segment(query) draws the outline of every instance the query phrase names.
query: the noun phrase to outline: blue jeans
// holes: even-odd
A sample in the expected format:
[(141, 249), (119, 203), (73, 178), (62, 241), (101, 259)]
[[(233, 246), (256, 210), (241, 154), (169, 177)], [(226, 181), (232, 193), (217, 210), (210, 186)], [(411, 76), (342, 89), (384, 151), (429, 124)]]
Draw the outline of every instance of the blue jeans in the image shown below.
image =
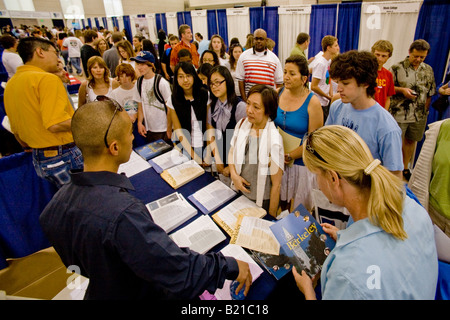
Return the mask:
[[(74, 146), (70, 148), (64, 148), (64, 146), (60, 146), (55, 150), (33, 149), (33, 164), (38, 176), (51, 182), (59, 188), (63, 185), (69, 183), (71, 180), (69, 170), (74, 169), (83, 169), (83, 158), (81, 152), (78, 147)], [(57, 153), (56, 157), (51, 153)]]
[(70, 60), (72, 67), (74, 67), (79, 75), (82, 74), (81, 63), (81, 58), (79, 57), (71, 57)]

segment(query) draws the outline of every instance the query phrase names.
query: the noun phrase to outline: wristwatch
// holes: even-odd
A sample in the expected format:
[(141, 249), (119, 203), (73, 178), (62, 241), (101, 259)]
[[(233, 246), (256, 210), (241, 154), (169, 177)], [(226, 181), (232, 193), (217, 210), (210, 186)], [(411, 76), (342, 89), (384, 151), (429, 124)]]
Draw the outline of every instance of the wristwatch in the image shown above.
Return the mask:
[(288, 161), (291, 161), (292, 159), (289, 153), (287, 155)]

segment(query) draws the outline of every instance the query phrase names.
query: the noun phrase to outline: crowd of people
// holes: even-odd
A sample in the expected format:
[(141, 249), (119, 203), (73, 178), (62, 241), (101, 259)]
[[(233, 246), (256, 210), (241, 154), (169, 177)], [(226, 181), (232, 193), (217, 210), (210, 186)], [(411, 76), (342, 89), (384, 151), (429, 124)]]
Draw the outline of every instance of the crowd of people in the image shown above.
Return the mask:
[[(82, 264), (93, 256), (99, 265), (86, 265), (84, 272), (91, 276), (89, 298), (118, 297), (118, 292), (138, 292), (144, 297), (159, 294), (193, 297), (199, 289), (213, 289), (227, 279), (238, 278), (248, 291), (251, 281), (247, 264), (223, 259), (220, 254), (205, 256), (188, 251), (180, 253), (149, 218), (141, 218), (145, 208), (130, 196), (122, 200), (133, 208), (127, 209), (115, 199), (109, 200), (115, 193), (99, 187), (89, 195), (82, 187), (94, 183), (93, 171), (109, 171), (116, 173), (119, 164), (128, 161), (133, 143), (132, 131), (146, 142), (162, 139), (176, 146), (227, 185), (249, 198), (275, 218), (285, 209), (290, 211), (301, 203), (309, 210), (313, 209), (312, 189), (320, 189), (330, 201), (349, 210), (352, 222), (346, 230), (341, 230), (341, 239), (322, 272), (322, 292), (324, 298), (336, 299), (433, 299), (437, 276), (437, 261), (432, 224), (425, 209), (405, 195), (405, 185), (411, 174), (411, 160), (415, 144), (423, 138), (431, 97), (437, 92), (433, 70), (424, 60), (431, 48), (425, 40), (414, 40), (404, 58), (388, 70), (383, 66), (392, 55), (393, 45), (384, 39), (374, 43), (371, 52), (352, 50), (340, 54), (338, 38), (328, 35), (322, 38), (322, 51), (308, 60), (305, 53), (311, 37), (305, 33), (300, 33), (289, 57), (282, 62), (273, 51), (265, 30), (259, 29), (248, 35), (244, 46), (236, 39), (228, 46), (219, 34), (207, 40), (199, 33), (193, 34), (189, 25), (180, 25), (178, 35), (165, 35), (161, 29), (156, 45), (138, 34), (131, 39), (121, 32), (102, 33), (94, 28), (85, 30), (81, 37), (69, 32), (59, 32), (51, 39), (37, 35), (16, 40), (15, 35), (5, 34), (0, 39), (5, 50), (3, 61), (10, 77), (5, 88), (5, 107), (14, 135), (23, 147), (33, 152), (33, 162), (39, 176), (50, 180), (62, 188), (41, 217), (45, 232), (66, 264)], [(105, 256), (100, 244), (74, 260), (72, 250), (82, 250), (83, 241), (72, 243), (61, 235), (64, 230), (81, 227), (87, 220), (77, 220), (77, 226), (66, 226), (61, 211), (70, 216), (84, 210), (67, 208), (64, 203), (75, 196), (107, 204), (116, 217), (130, 212), (130, 217), (119, 222), (103, 210), (98, 216), (117, 225), (117, 238), (107, 240), (120, 248), (117, 255)], [(62, 62), (70, 72), (86, 76), (78, 91), (78, 106), (72, 107), (60, 77), (53, 76)], [(147, 267), (135, 264), (152, 253), (173, 262), (173, 279), (151, 276), (161, 271), (157, 266)], [(383, 265), (384, 278), (381, 292), (367, 289), (364, 264), (368, 258), (372, 264)], [(315, 297), (311, 279), (293, 268), (296, 283), (307, 299)], [(116, 284), (123, 280), (123, 288), (115, 287), (108, 293), (107, 281), (97, 268), (120, 263), (130, 269), (110, 268)], [(129, 182), (99, 173), (97, 178), (109, 186), (130, 189)], [(204, 270), (189, 274), (175, 266), (175, 260), (187, 266)], [(337, 229), (327, 224), (324, 229), (337, 240)], [(361, 255), (363, 247), (378, 248), (368, 256)], [(154, 248), (158, 241), (168, 247), (163, 253)], [(98, 237), (108, 234), (110, 225), (104, 225)], [(443, 83), (440, 94), (448, 95), (448, 83)], [(174, 279), (183, 279), (188, 285), (179, 288)], [(407, 272), (400, 272), (399, 266), (411, 265)], [(131, 239), (127, 230), (142, 236)], [(353, 268), (348, 268), (348, 259), (353, 260)], [(440, 214), (450, 220), (449, 211)], [(147, 250), (142, 256), (131, 254)], [(73, 173), (84, 167), (85, 173)], [(149, 242), (152, 233), (158, 237)], [(91, 278), (99, 275), (98, 283)]]

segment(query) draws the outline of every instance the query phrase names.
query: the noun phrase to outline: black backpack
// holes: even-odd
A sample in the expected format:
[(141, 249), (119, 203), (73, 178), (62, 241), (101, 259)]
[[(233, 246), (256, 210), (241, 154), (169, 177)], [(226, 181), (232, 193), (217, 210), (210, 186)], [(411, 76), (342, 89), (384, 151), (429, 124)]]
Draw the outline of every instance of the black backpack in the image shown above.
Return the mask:
[[(161, 81), (162, 77), (161, 75), (156, 73), (153, 85), (153, 91), (155, 95), (155, 96), (160, 103), (164, 105), (166, 111), (167, 113), (167, 108), (163, 97), (159, 89), (159, 85)], [(137, 88), (140, 95), (141, 97), (142, 95), (142, 84), (144, 76), (140, 76), (137, 80)]]

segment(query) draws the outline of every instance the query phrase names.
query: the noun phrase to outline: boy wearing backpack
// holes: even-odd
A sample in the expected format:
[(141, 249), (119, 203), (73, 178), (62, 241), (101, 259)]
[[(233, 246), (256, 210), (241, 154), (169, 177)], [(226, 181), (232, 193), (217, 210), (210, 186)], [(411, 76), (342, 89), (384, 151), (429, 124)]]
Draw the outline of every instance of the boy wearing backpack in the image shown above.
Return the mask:
[(152, 53), (145, 51), (140, 51), (137, 56), (131, 58), (136, 64), (136, 69), (141, 75), (138, 79), (136, 85), (137, 93), (135, 98), (138, 103), (138, 118), (137, 120), (138, 132), (150, 142), (162, 139), (171, 144), (172, 125), (170, 119), (167, 115), (166, 104), (171, 95), (171, 91), (170, 84), (160, 75), (155, 73), (155, 58)]

